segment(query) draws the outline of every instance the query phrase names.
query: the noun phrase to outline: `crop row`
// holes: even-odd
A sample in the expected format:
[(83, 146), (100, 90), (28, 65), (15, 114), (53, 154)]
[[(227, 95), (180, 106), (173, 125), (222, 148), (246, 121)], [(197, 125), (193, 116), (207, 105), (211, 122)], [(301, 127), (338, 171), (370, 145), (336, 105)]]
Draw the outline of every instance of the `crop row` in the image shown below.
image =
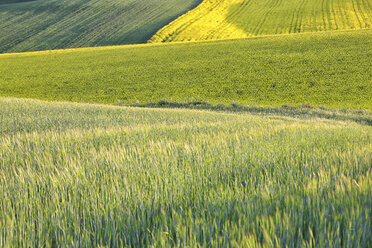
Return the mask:
[(196, 4), (196, 0), (155, 0), (151, 1), (141, 0), (107, 0), (103, 1), (97, 0), (90, 1), (80, 0), (73, 1), (69, 0), (60, 0), (42, 1), (35, 1), (2, 5), (0, 9), (0, 52), (16, 52), (78, 47), (112, 45), (146, 42), (157, 30)]

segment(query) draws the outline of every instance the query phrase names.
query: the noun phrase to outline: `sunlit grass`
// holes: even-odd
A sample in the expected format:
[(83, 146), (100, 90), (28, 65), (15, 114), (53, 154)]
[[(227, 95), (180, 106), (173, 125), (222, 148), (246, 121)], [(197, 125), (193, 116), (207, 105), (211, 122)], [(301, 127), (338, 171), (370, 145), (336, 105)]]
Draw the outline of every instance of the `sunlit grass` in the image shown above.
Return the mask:
[(163, 99), (178, 101), (187, 101), (198, 99), (216, 103), (230, 104), (234, 102), (267, 106), (280, 106), (284, 104), (297, 105), (307, 104), (337, 108), (348, 108), (371, 109), (372, 75), (368, 70), (372, 67), (370, 43), (372, 30), (328, 32), (313, 34), (283, 35), (277, 36), (224, 41), (174, 44), (139, 45), (76, 49), (0, 55), (0, 96), (35, 98), (46, 100), (63, 100), (79, 102), (114, 103), (146, 103)]

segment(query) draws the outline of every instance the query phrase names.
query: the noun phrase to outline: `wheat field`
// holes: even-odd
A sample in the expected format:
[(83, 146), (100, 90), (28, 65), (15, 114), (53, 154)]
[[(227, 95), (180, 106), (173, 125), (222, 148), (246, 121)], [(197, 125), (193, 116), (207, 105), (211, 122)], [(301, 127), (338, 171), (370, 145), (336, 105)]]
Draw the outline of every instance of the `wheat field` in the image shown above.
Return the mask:
[(237, 247), (368, 247), (372, 241), (372, 197), (372, 127), (350, 121), (340, 121), (315, 118), (294, 118), (277, 115), (255, 115), (238, 113), (186, 110), (133, 108), (4, 98), (0, 99), (0, 247), (7, 247)]

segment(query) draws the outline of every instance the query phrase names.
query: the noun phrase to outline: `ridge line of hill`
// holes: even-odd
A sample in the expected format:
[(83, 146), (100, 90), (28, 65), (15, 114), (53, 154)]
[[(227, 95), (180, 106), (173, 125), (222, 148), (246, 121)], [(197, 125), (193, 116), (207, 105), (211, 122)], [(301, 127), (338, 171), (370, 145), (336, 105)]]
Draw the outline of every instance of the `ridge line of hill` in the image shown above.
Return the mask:
[(203, 44), (233, 41), (236, 40), (253, 40), (269, 38), (282, 37), (287, 37), (300, 36), (304, 34), (309, 35), (324, 34), (331, 33), (335, 34), (350, 33), (368, 31), (372, 31), (372, 28), (363, 28), (365, 29), (349, 30), (338, 30), (328, 31), (312, 32), (304, 33), (282, 34), (270, 34), (266, 35), (241, 38), (222, 39), (214, 40), (187, 41), (161, 42), (163, 43), (148, 43), (128, 44), (105, 46), (86, 47), (70, 48), (57, 49), (45, 50), (22, 52), (0, 53), (0, 57), (3, 56), (7, 56), (18, 55), (23, 56), (43, 54), (55, 54), (67, 52), (92, 51), (90, 50), (106, 50), (128, 48), (150, 47), (167, 46), (173, 46), (179, 44)]

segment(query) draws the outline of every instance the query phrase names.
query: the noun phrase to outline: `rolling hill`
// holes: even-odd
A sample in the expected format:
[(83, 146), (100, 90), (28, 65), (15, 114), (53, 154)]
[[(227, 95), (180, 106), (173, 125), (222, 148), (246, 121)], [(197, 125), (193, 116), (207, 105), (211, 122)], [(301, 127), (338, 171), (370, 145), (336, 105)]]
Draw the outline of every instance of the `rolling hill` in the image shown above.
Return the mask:
[(6, 96), (52, 100), (64, 100), (80, 102), (115, 103), (126, 103), (159, 101), (164, 98), (176, 101), (188, 101), (194, 99), (206, 100), (212, 103), (229, 103), (256, 104), (266, 106), (279, 106), (285, 104), (297, 105), (308, 104), (327, 107), (372, 109), (372, 75), (371, 46), (372, 30), (361, 30), (357, 31), (340, 31), (276, 36), (212, 42), (117, 46), (113, 47), (88, 48), (0, 55), (0, 96)]
[(64, 48), (111, 45), (135, 43), (144, 43), (159, 29), (198, 4), (200, 0), (104, 0), (50, 0), (22, 1), (0, 0), (0, 53), (42, 50)]
[(153, 42), (192, 41), (243, 38), (262, 35), (283, 34), (337, 30), (359, 29), (372, 28), (372, 3), (368, 0), (255, 0), (205, 0), (197, 7), (161, 29), (149, 41)]
[(334, 121), (316, 118), (304, 119), (272, 115), (265, 116), (185, 110), (159, 110), (72, 103), (48, 102), (0, 97), (0, 247), (9, 247), (258, 247), (332, 247), (368, 247), (372, 240), (371, 230), (372, 204), (372, 127), (346, 121)]
[[(367, 0), (203, 0), (166, 0), (0, 0), (0, 57), (0, 247), (334, 247), (369, 247), (372, 242), (372, 55), (371, 2)], [(118, 45), (148, 41), (153, 44)]]

